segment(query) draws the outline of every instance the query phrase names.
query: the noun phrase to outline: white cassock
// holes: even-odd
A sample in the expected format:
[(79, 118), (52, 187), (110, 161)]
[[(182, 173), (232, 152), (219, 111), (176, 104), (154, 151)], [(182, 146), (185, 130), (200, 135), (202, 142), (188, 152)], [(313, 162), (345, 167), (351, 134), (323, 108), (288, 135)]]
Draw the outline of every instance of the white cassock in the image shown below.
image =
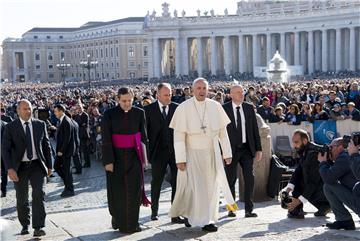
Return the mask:
[[(218, 214), (220, 191), (222, 191), (226, 202), (228, 210), (235, 211), (237, 207), (230, 191), (224, 168), (223, 159), (232, 157), (231, 147), (226, 128), (230, 121), (227, 115), (219, 103), (210, 99), (200, 102), (194, 97), (180, 104), (176, 110), (170, 124), (170, 128), (174, 129), (174, 143), (176, 163), (181, 163), (186, 162), (186, 171), (178, 171), (176, 192), (169, 216), (174, 217), (182, 216), (188, 218), (190, 224), (196, 226), (202, 226), (217, 222), (218, 218)], [(219, 143), (221, 144), (222, 156), (220, 150)], [(206, 127), (204, 132), (202, 126)]]

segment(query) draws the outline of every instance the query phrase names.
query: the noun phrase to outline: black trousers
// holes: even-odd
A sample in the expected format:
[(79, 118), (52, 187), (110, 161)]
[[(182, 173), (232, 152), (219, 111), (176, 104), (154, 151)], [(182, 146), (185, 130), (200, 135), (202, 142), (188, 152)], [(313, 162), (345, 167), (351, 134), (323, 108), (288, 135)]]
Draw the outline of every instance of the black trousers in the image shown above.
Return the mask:
[(64, 183), (65, 189), (65, 190), (70, 191), (74, 191), (73, 183), (73, 179), (71, 171), (71, 157), (59, 157), (57, 156), (54, 164), (54, 168), (55, 170), (62, 179)]
[(30, 212), (28, 196), (29, 186), (29, 181), (32, 188), (32, 228), (40, 228), (45, 227), (45, 218), (46, 216), (44, 204), (44, 191), (43, 193), (44, 177), (46, 176), (45, 172), (42, 168), (39, 160), (35, 160), (28, 163), (22, 163), (19, 168), (17, 174), (19, 178), (19, 182), (14, 182), (14, 186), (16, 191), (16, 202), (18, 217), (19, 221), (22, 226), (30, 226)]
[[(290, 183), (291, 183), (295, 186), (293, 192), (292, 190), (292, 195), (293, 197), (297, 198), (302, 195), (303, 191), (305, 187), (304, 186), (303, 178), (302, 169), (301, 165), (298, 165), (293, 174), (291, 178)], [(325, 196), (323, 190), (323, 184), (321, 183), (316, 190), (311, 196), (307, 198), (309, 202), (317, 208), (320, 209), (324, 208), (328, 208), (331, 206), (330, 205)], [(296, 214), (298, 212), (302, 210), (303, 206), (302, 204), (292, 211), (292, 213)]]
[(153, 215), (158, 215), (159, 201), (161, 188), (166, 172), (168, 166), (170, 167), (171, 177), (170, 183), (172, 188), (171, 198), (171, 202), (173, 201), (175, 194), (176, 190), (177, 168), (175, 161), (174, 153), (170, 153), (168, 148), (163, 148), (159, 154), (157, 159), (151, 163), (152, 178), (151, 185), (151, 200), (152, 204), (151, 206)]
[(84, 139), (80, 139), (80, 151), (81, 159), (83, 159), (85, 165), (90, 166), (90, 149), (89, 147), (90, 143), (90, 139), (86, 138)]
[(5, 167), (3, 159), (1, 157), (1, 191), (2, 193), (6, 193), (7, 191), (7, 181), (8, 183), (7, 171)]
[(245, 212), (253, 212), (253, 200), (252, 202), (253, 197), (254, 185), (253, 162), (253, 158), (250, 152), (247, 147), (237, 148), (233, 156), (232, 163), (229, 165), (225, 165), (225, 170), (230, 189), (235, 201), (236, 196), (235, 191), (235, 186), (238, 175), (238, 163), (242, 168), (244, 180), (244, 194), (245, 208)]
[(73, 160), (74, 166), (77, 172), (81, 172), (82, 170), (82, 165), (80, 155), (79, 147), (77, 147), (74, 155), (72, 158)]

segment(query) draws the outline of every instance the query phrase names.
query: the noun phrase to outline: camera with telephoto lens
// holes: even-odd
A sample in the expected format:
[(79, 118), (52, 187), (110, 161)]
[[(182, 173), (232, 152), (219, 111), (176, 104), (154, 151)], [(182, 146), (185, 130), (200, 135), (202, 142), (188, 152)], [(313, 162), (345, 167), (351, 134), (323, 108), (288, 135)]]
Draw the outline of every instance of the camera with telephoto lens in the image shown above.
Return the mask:
[(356, 146), (360, 145), (360, 132), (354, 132), (350, 135), (344, 135), (343, 138), (343, 144), (344, 148), (347, 148), (351, 140), (353, 140), (355, 146)]
[(310, 146), (309, 150), (310, 150), (314, 152), (321, 153), (322, 157), (325, 153), (329, 154), (330, 149), (328, 145), (324, 144), (325, 145), (320, 145), (313, 143), (311, 143)]
[(281, 207), (285, 209), (289, 208), (288, 207), (287, 205), (292, 202), (292, 200), (288, 192), (284, 191), (283, 192), (282, 191), (280, 196), (281, 202)]

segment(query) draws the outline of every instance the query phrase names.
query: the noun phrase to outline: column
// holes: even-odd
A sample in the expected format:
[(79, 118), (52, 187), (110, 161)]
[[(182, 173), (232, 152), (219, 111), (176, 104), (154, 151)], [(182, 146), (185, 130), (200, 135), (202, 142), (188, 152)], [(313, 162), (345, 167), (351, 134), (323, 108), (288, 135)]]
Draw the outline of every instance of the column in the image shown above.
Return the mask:
[(197, 37), (197, 61), (198, 59), (197, 64), (197, 68), (198, 76), (201, 77), (202, 75), (202, 67), (203, 63), (202, 58), (203, 57), (202, 54), (202, 41), (201, 37)]
[(350, 48), (349, 53), (349, 67), (350, 71), (355, 71), (355, 58), (356, 54), (355, 49), (355, 29), (356, 28), (352, 27), (350, 29), (350, 38), (349, 43), (350, 41), (349, 48)]
[(180, 49), (181, 49), (180, 43), (180, 39), (179, 37), (175, 37), (175, 75), (178, 76), (182, 73), (181, 68), (181, 63), (180, 61), (181, 57), (181, 53)]
[(299, 32), (294, 32), (294, 65), (300, 65), (300, 45)]
[(153, 40), (152, 38), (148, 38), (148, 58), (147, 56), (148, 62), (148, 68), (147, 66), (148, 72), (148, 77), (149, 79), (153, 77), (154, 77), (154, 69), (153, 65), (154, 59), (153, 52), (154, 54), (153, 45)]
[(321, 33), (320, 31), (316, 31), (315, 33), (314, 31), (315, 41), (315, 70), (317, 71), (322, 69), (321, 62)]
[(328, 60), (328, 55), (327, 38), (327, 30), (325, 29), (326, 30), (322, 30), (322, 70), (323, 72), (327, 72), (328, 70), (328, 64), (327, 66)]
[(336, 46), (335, 50), (336, 50), (335, 56), (336, 60), (336, 66), (335, 68), (336, 72), (340, 71), (341, 69), (341, 29), (336, 29)]
[(258, 64), (258, 47), (257, 34), (253, 34), (255, 35), (252, 35), (252, 39), (253, 53), (253, 61), (252, 66), (253, 66), (252, 70), (253, 68), (253, 73), (255, 72), (255, 68)]
[(154, 45), (154, 50), (153, 48), (154, 58), (154, 73), (155, 77), (159, 78), (161, 77), (160, 62), (160, 49), (159, 38), (155, 38), (153, 39)]
[(313, 33), (314, 32), (310, 31), (308, 33), (308, 74), (312, 74), (314, 71), (314, 48), (313, 37)]
[(284, 59), (285, 57), (285, 33), (280, 33), (280, 54)]
[(244, 48), (244, 37), (241, 33), (238, 37), (239, 49), (239, 72), (242, 73), (243, 73), (245, 69), (244, 64), (245, 55)]
[(268, 64), (268, 63), (271, 59), (272, 58), (271, 53), (272, 55), (271, 46), (271, 33), (267, 33), (266, 38), (266, 64)]
[(211, 36), (211, 71), (212, 75), (216, 75), (217, 73), (217, 51), (216, 40), (216, 36)]
[(292, 61), (291, 60), (291, 46), (290, 33), (289, 33), (285, 35), (285, 56), (283, 56), (286, 61), (287, 61), (288, 65), (291, 65)]
[(225, 74), (228, 75), (230, 74), (231, 68), (231, 63), (230, 46), (230, 36), (224, 36), (224, 66)]
[(182, 46), (181, 44), (182, 50), (182, 61), (183, 59), (182, 68), (182, 74), (185, 75), (189, 75), (189, 65), (188, 48), (188, 39), (185, 35), (182, 40)]

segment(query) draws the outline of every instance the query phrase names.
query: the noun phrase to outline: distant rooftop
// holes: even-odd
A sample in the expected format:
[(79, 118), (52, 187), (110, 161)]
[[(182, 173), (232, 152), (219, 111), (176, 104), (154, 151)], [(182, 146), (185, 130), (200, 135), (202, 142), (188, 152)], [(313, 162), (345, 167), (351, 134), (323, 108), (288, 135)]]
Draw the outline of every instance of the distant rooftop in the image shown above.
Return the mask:
[(129, 18), (125, 18), (106, 22), (94, 21), (88, 22), (82, 25), (78, 28), (54, 28), (40, 27), (36, 27), (31, 29), (26, 33), (35, 32), (72, 32), (91, 28), (98, 27), (115, 24), (119, 23), (132, 22), (144, 22), (144, 17), (127, 17)]

